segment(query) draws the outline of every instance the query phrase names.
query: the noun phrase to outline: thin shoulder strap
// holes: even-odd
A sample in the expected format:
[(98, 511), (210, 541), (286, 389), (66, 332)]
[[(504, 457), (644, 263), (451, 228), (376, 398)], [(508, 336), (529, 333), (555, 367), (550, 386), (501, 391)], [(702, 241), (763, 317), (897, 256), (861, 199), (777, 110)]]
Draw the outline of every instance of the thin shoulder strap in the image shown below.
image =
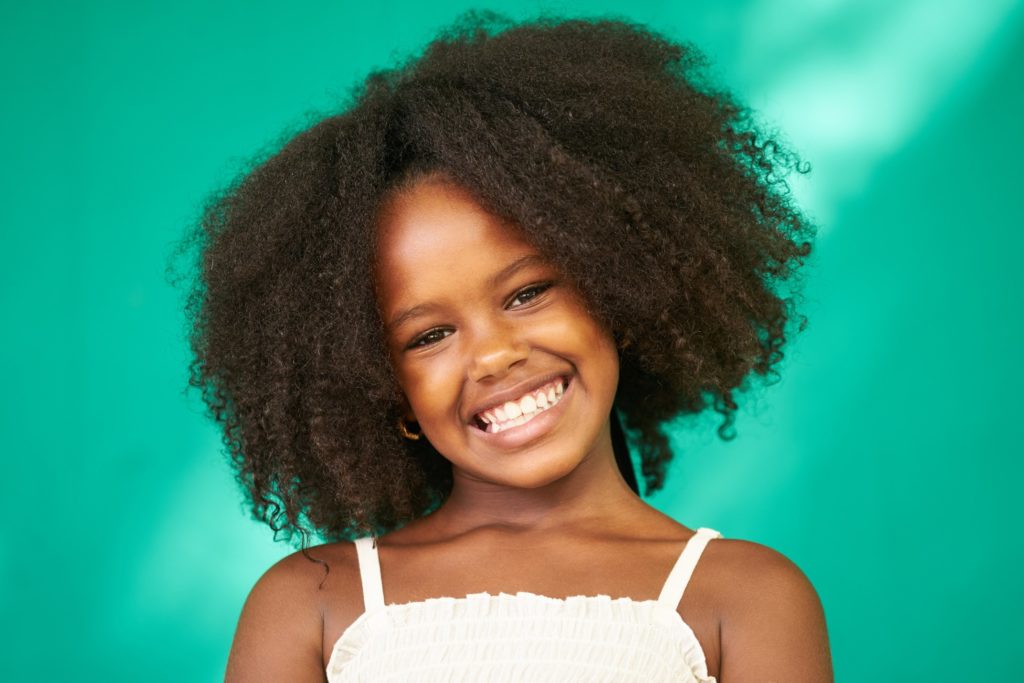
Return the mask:
[(354, 543), (356, 547), (365, 609), (366, 613), (384, 607), (384, 599), (378, 552), (376, 546), (376, 539), (371, 536), (357, 539)]
[(702, 527), (689, 539), (668, 576), (657, 601), (672, 609), (676, 610), (701, 555), (708, 542), (714, 538), (721, 538), (722, 536), (718, 531)]

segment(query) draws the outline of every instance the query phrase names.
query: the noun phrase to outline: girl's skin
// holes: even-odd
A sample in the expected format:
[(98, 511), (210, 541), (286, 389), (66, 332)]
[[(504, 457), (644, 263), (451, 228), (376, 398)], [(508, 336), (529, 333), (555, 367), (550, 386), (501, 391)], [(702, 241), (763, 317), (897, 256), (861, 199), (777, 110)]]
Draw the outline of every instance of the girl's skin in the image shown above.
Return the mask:
[[(609, 417), (620, 371), (614, 336), (590, 315), (578, 293), (514, 228), (482, 209), (468, 193), (439, 176), (428, 176), (390, 198), (381, 209), (376, 289), (393, 365), (407, 401), (408, 417), (453, 465), (453, 488), (449, 499), (435, 512), (383, 537), (378, 543), (386, 603), (402, 603), (442, 596), (523, 591), (554, 597), (601, 594), (653, 601), (692, 531), (647, 505), (627, 487), (613, 459)], [(824, 616), (818, 596), (802, 572), (784, 556), (764, 546), (740, 540), (718, 539), (709, 542), (677, 610), (704, 648), (709, 672), (721, 683), (784, 681), (791, 683), (831, 681), (832, 673)], [(355, 550), (349, 542), (321, 545), (311, 553), (331, 566), (325, 581), (322, 567), (295, 553), (273, 566), (256, 584), (243, 609), (228, 663), (227, 681), (321, 681), (334, 643), (364, 609)], [(569, 382), (560, 403), (520, 427), (492, 435), (479, 429), (473, 415), (559, 377)]]

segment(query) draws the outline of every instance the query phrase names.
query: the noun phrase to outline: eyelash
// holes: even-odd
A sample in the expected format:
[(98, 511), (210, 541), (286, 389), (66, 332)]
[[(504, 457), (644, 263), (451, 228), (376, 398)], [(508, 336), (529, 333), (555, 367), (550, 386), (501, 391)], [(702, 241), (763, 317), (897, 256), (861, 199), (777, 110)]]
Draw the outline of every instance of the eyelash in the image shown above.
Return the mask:
[(518, 299), (526, 293), (534, 292), (533, 296), (528, 299), (521, 306), (527, 305), (538, 297), (542, 295), (553, 286), (553, 282), (543, 282), (530, 285), (518, 291), (513, 297), (510, 302)]
[(431, 341), (431, 337), (436, 334), (448, 331), (444, 328), (435, 328), (428, 331), (411, 342), (408, 348), (411, 349), (424, 346), (428, 346), (440, 341), (448, 335), (446, 334)]
[[(412, 341), (409, 345), (408, 349), (413, 349), (432, 345), (439, 342), (448, 336), (450, 332), (449, 328), (438, 327), (427, 331)], [(524, 302), (515, 308), (520, 308), (528, 305), (549, 290), (554, 284), (553, 282), (544, 282), (529, 285), (517, 291), (508, 303), (513, 302), (527, 294), (533, 295)], [(445, 332), (449, 333), (438, 337), (434, 336)]]

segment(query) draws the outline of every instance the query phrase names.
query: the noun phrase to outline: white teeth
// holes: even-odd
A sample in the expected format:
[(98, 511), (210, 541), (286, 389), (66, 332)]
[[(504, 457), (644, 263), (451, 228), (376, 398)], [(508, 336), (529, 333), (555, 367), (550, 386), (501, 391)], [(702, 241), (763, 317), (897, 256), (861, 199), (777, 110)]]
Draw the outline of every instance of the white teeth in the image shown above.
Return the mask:
[(512, 401), (506, 402), (502, 407), (490, 409), (479, 414), (480, 418), (486, 423), (485, 430), (490, 433), (496, 433), (526, 423), (545, 410), (554, 406), (559, 402), (564, 392), (562, 380), (556, 380), (545, 389), (538, 390), (522, 397), (518, 402)]

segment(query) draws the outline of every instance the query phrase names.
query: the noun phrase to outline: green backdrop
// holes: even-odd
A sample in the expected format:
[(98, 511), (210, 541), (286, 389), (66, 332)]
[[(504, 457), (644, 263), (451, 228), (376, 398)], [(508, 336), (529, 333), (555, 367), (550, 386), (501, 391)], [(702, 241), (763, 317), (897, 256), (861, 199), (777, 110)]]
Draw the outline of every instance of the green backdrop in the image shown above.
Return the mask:
[(245, 159), (338, 101), (355, 78), (417, 47), (464, 8), (487, 6), (523, 18), (540, 8), (587, 15), (614, 12), (699, 44), (713, 60), (717, 76), (763, 113), (815, 167), (794, 189), (821, 228), (806, 287), (807, 330), (789, 349), (781, 383), (743, 398), (736, 441), (718, 442), (713, 419), (678, 425), (680, 457), (655, 504), (685, 523), (772, 545), (794, 559), (816, 584), (826, 608), (838, 680), (1012, 680), (1024, 665), (1022, 602), (1020, 358), (1024, 306), (1021, 282), (1024, 22), (1022, 2), (730, 1), (502, 2), (272, 3), (268, 2), (60, 3), (51, 0), (0, 7), (2, 298), (2, 500), (8, 521), (0, 548), (0, 680), (211, 681), (220, 679), (237, 615), (248, 588), (270, 563), (291, 550), (244, 515), (214, 430), (185, 388), (187, 358), (179, 296), (164, 279), (168, 254), (209, 190), (227, 181)]

